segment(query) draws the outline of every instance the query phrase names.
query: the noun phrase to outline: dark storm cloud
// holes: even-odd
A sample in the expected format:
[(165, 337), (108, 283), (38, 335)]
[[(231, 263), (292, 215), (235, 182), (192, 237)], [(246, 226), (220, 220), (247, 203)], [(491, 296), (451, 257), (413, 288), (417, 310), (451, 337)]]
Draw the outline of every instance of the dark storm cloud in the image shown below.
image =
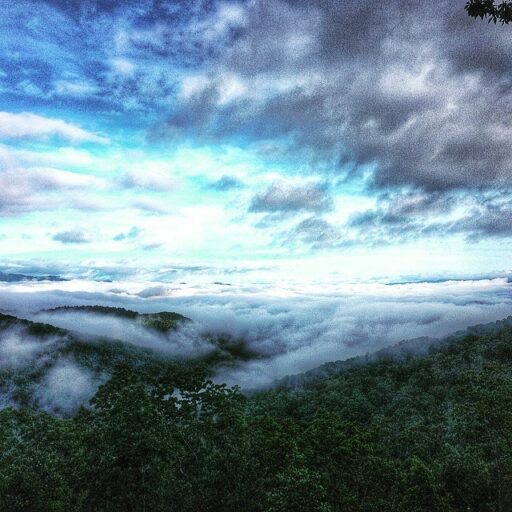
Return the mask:
[(312, 216), (301, 221), (292, 228), (278, 235), (277, 240), (283, 245), (295, 244), (298, 242), (309, 246), (314, 249), (325, 248), (339, 247), (343, 245), (347, 245), (347, 241), (343, 239), (343, 235), (341, 231), (324, 219), (317, 216)]
[[(444, 220), (463, 199), (457, 195), (438, 192), (427, 193), (423, 192), (382, 193), (379, 197), (375, 208), (352, 214), (344, 224), (338, 224), (317, 214), (303, 219), (291, 227), (276, 233), (274, 238), (277, 245), (292, 246), (302, 245), (315, 249), (323, 249), (344, 248), (358, 245), (375, 246), (402, 243), (424, 237), (462, 232), (462, 228), (457, 230), (455, 221), (449, 222)], [(471, 221), (465, 218), (459, 218), (458, 223), (463, 222), (469, 226)]]
[(470, 210), (468, 214), (448, 228), (450, 232), (461, 233), (466, 234), (470, 240), (478, 240), (483, 237), (508, 237), (512, 236), (512, 201), (508, 198), (500, 197), (496, 199), (486, 201)]
[[(509, 207), (502, 201), (488, 199), (490, 193), (512, 188), (512, 42), (510, 27), (492, 26), (466, 16), (463, 0), (373, 2), (369, 0), (259, 0), (243, 2), (204, 0), (181, 2), (144, 0), (136, 1), (33, 2), (22, 0), (0, 7), (0, 69), (0, 87), (8, 99), (24, 97), (23, 108), (59, 105), (91, 112), (144, 111), (152, 115), (130, 115), (130, 128), (138, 129), (160, 117), (166, 118), (149, 134), (182, 143), (189, 137), (193, 143), (231, 142), (273, 163), (279, 172), (308, 173), (313, 181), (333, 183), (329, 194), (313, 187), (304, 194), (270, 187), (267, 191), (254, 191), (249, 211), (267, 214), (259, 223), (276, 230), (277, 244), (293, 240), (316, 248), (404, 241), (429, 236), (460, 234), (469, 238), (508, 236)], [(3, 173), (5, 194), (0, 200), (0, 216), (60, 206), (87, 209), (105, 209), (76, 190), (46, 195), (29, 175), (15, 171)], [(172, 191), (176, 185), (170, 176), (130, 168), (116, 182), (140, 197), (131, 206), (156, 215), (169, 213), (169, 204), (144, 192)], [(381, 197), (375, 209), (357, 214), (344, 226), (320, 215), (331, 207), (329, 195), (342, 191), (347, 179), (362, 180), (371, 194)], [(243, 186), (226, 172), (224, 177), (202, 181), (219, 192)], [(403, 204), (408, 196), (422, 195), (421, 205)], [(290, 222), (290, 214), (300, 214), (294, 227), (278, 225), (280, 221)], [(453, 210), (459, 204), (467, 209), (454, 220)], [(58, 190), (72, 186), (59, 181)]]
[(385, 194), (381, 195), (376, 208), (355, 214), (347, 222), (347, 227), (370, 231), (385, 227), (388, 231), (395, 229), (407, 236), (414, 226), (428, 225), (432, 216), (445, 215), (450, 214), (457, 204), (461, 202), (461, 198), (454, 195), (439, 193), (421, 193)]
[[(314, 249), (331, 249), (362, 245), (369, 247), (396, 244), (431, 238), (443, 238), (455, 235), (460, 235), (471, 243), (490, 238), (498, 239), (512, 236), (512, 191), (506, 189), (496, 192), (488, 191), (474, 194), (467, 192), (423, 192), (387, 193), (381, 194), (374, 208), (352, 214), (344, 224), (337, 224), (325, 219), (320, 215), (313, 215), (297, 222), (291, 227), (274, 232), (274, 240), (277, 245), (290, 246), (304, 246)], [(276, 227), (270, 221), (260, 227)]]
[[(246, 23), (228, 50), (203, 72), (203, 86), (188, 93), (170, 117), (164, 130), (171, 134), (196, 133), (212, 140), (243, 136), (254, 141), (277, 139), (293, 140), (296, 148), (313, 150), (315, 157), (339, 162), (345, 172), (351, 165), (355, 173), (365, 165), (376, 165), (370, 184), (379, 188), (410, 186), (432, 191), (441, 191), (465, 188), (490, 188), (512, 183), (512, 147), (509, 143), (511, 132), (512, 80), (510, 74), (512, 40), (507, 27), (494, 27), (468, 18), (463, 9), (464, 1), (406, 2), (399, 0), (378, 4), (368, 1), (329, 1), (289, 2), (273, 0), (255, 2), (247, 8)], [(234, 79), (245, 88), (231, 94)]]
[(91, 241), (88, 235), (82, 231), (76, 230), (70, 230), (68, 231), (62, 231), (57, 233), (52, 236), (52, 239), (60, 242), (64, 244), (81, 244), (88, 243)]
[(218, 191), (227, 191), (241, 188), (244, 186), (242, 182), (236, 178), (228, 175), (224, 175), (219, 179), (212, 184), (211, 188)]
[[(352, 228), (358, 235), (359, 242), (370, 244), (380, 244), (399, 243), (432, 236), (443, 237), (456, 234), (464, 236), (472, 242), (485, 238), (512, 237), (512, 207), (511, 192), (507, 190), (475, 194), (463, 193), (429, 193), (385, 194), (381, 196), (377, 207), (351, 216), (344, 229), (345, 233)], [(457, 214), (456, 208), (462, 209), (463, 213)]]
[(253, 197), (249, 209), (250, 212), (265, 212), (269, 213), (282, 212), (299, 212), (303, 211), (318, 212), (328, 210), (331, 206), (331, 200), (325, 184), (314, 183), (310, 183), (302, 185), (295, 185), (283, 182), (275, 182), (268, 187), (265, 191), (257, 194)]

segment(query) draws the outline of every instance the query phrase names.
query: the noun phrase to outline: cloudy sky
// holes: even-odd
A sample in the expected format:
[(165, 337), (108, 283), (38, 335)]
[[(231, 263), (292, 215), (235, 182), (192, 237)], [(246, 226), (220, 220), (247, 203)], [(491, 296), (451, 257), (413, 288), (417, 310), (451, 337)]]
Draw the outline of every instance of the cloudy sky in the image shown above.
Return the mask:
[(272, 282), (300, 276), (307, 280), (355, 279), (498, 273), (509, 270), (512, 228), (512, 35), (509, 28), (471, 19), (464, 13), (464, 0), (392, 0), (380, 3), (368, 0), (134, 1), (3, 0), (0, 4), (0, 253), (4, 268), (39, 268), (65, 274), (70, 267), (112, 269), (101, 277), (108, 278), (123, 269), (145, 266), (151, 272), (194, 270), (214, 269), (219, 276), (235, 271)]

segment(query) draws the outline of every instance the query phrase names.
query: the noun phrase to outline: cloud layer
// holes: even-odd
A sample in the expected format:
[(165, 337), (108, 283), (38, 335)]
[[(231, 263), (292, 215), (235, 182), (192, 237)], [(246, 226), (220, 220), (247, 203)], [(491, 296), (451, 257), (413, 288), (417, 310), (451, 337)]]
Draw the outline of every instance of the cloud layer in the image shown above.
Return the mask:
[(371, 182), (375, 187), (412, 186), (427, 190), (444, 190), (510, 185), (512, 155), (508, 141), (511, 133), (509, 71), (510, 39), (502, 28), (475, 23), (463, 10), (463, 2), (389, 2), (379, 7), (368, 1), (291, 2), (273, 0), (253, 3), (246, 7), (244, 26), (231, 45), (205, 73), (196, 76), (193, 89), (185, 82), (181, 108), (168, 119), (169, 130), (198, 130), (206, 136), (229, 138), (242, 133), (256, 140), (274, 139), (293, 142), (294, 150), (312, 149), (316, 155), (339, 161), (340, 171), (357, 173), (366, 165), (376, 165)]
[(303, 185), (294, 185), (283, 182), (275, 182), (268, 187), (265, 191), (257, 194), (252, 199), (249, 211), (254, 212), (265, 212), (274, 213), (278, 212), (319, 211), (324, 211), (330, 208), (330, 199), (327, 194), (324, 185), (315, 183)]
[[(0, 308), (76, 331), (88, 336), (107, 335), (167, 356), (192, 358), (205, 356), (215, 350), (210, 339), (222, 336), (234, 343), (243, 340), (247, 356), (218, 369), (217, 380), (238, 384), (247, 389), (270, 384), (274, 379), (308, 370), (323, 363), (372, 352), (401, 340), (422, 336), (439, 337), (474, 324), (494, 321), (508, 316), (512, 310), (510, 284), (508, 278), (391, 284), (370, 284), (311, 287), (277, 288), (266, 286), (229, 286), (217, 284), (202, 287), (185, 285), (163, 286), (151, 293), (144, 293), (145, 285), (131, 282), (105, 283), (74, 281), (62, 283), (15, 283), (1, 285)], [(78, 313), (36, 313), (38, 309), (71, 304), (112, 305), (144, 312), (175, 311), (193, 319), (194, 323), (175, 332), (160, 334), (124, 320), (107, 316)], [(8, 340), (3, 342), (15, 360), (20, 360), (30, 347), (13, 350)]]

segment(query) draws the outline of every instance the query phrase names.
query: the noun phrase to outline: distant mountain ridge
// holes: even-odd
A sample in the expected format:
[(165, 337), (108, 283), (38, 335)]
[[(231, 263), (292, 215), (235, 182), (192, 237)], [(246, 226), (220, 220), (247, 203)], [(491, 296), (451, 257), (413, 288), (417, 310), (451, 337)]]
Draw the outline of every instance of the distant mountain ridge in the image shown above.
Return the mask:
[(477, 324), (455, 332), (446, 336), (439, 338), (425, 336), (404, 340), (374, 352), (344, 360), (328, 362), (305, 372), (286, 376), (274, 382), (273, 387), (280, 387), (299, 388), (312, 381), (327, 379), (355, 367), (390, 359), (394, 360), (406, 357), (425, 357), (432, 349), (448, 345), (469, 334), (478, 335), (488, 334), (506, 328), (512, 327), (512, 314), (504, 319), (484, 324)]
[[(68, 313), (79, 312), (103, 315), (108, 315), (138, 322), (144, 327), (157, 330), (162, 333), (167, 333), (193, 322), (193, 320), (178, 313), (165, 311), (153, 313), (141, 313), (124, 308), (107, 306), (94, 305), (92, 306), (66, 306), (43, 310), (43, 312), (50, 313)], [(223, 363), (230, 364), (236, 361), (244, 361), (263, 357), (250, 348), (246, 340), (235, 338), (226, 334), (224, 335), (218, 335), (204, 334), (205, 339), (217, 348), (211, 354), (203, 359), (205, 364), (213, 366)]]
[[(193, 326), (193, 320), (174, 312), (142, 313), (126, 309), (101, 306), (69, 306), (40, 311), (47, 314), (44, 321), (31, 320), (0, 312), (0, 409), (8, 406), (38, 410), (42, 409), (55, 414), (65, 415), (87, 402), (99, 385), (105, 382), (117, 367), (123, 366), (136, 373), (159, 374), (175, 367), (199, 367), (211, 375), (216, 367), (232, 365), (244, 360), (253, 359), (259, 356), (251, 352), (245, 340), (232, 338), (228, 336), (213, 336), (193, 329), (190, 334), (177, 332), (182, 327)], [(87, 334), (76, 329), (60, 327), (51, 323), (51, 313), (90, 314), (121, 318), (138, 324), (143, 336), (154, 341), (138, 344), (123, 338), (119, 331), (99, 334)], [(41, 402), (41, 397), (48, 395), (47, 387), (55, 390), (53, 403)], [(85, 387), (84, 394), (77, 397), (73, 390)], [(190, 343), (187, 356), (180, 349), (186, 349)]]
[(123, 308), (96, 305), (92, 306), (64, 306), (43, 310), (48, 313), (65, 312), (83, 312), (97, 314), (110, 315), (133, 320), (139, 320), (146, 327), (155, 329), (159, 331), (164, 332), (175, 329), (182, 323), (192, 322), (191, 319), (174, 312), (166, 312), (148, 313), (146, 314)]
[[(138, 371), (153, 369), (160, 371), (173, 364), (188, 365), (200, 365), (212, 373), (220, 368), (235, 367), (245, 361), (265, 358), (245, 340), (233, 338), (228, 335), (210, 335), (193, 330), (193, 337), (180, 333), (174, 338), (174, 330), (194, 324), (191, 319), (174, 312), (140, 313), (128, 309), (95, 305), (59, 307), (41, 311), (47, 314), (43, 321), (33, 321), (8, 314), (0, 313), (0, 409), (5, 401), (2, 396), (13, 402), (37, 408), (34, 396), (47, 377), (47, 373), (62, 362), (76, 366), (93, 375), (95, 381), (101, 382), (120, 364)], [(402, 341), (372, 353), (344, 360), (328, 362), (306, 372), (287, 376), (275, 381), (271, 388), (299, 389), (309, 384), (325, 380), (364, 365), (401, 359), (427, 357), (434, 351), (448, 346), (467, 335), (479, 336), (502, 330), (512, 330), (512, 316), (495, 322), (475, 325), (441, 338), (421, 337)], [(99, 335), (90, 335), (51, 324), (51, 315), (63, 313), (103, 315), (134, 321), (142, 328), (147, 328), (160, 343), (160, 349), (153, 346), (134, 344), (122, 338), (122, 330), (115, 335), (111, 332)], [(207, 351), (198, 351), (196, 356), (181, 356), (171, 348), (176, 339), (185, 347), (190, 343), (191, 354), (195, 353), (194, 343), (200, 343), (199, 347), (208, 347)], [(30, 363), (18, 364), (25, 356), (25, 349), (33, 352)], [(170, 351), (166, 352), (168, 342)]]
[(68, 279), (63, 278), (59, 276), (53, 275), (45, 275), (39, 276), (11, 273), (0, 272), (0, 282), (12, 282), (35, 281), (48, 281), (59, 282), (68, 281)]
[[(82, 336), (78, 333), (46, 323), (36, 322), (10, 315), (0, 313), (0, 409), (6, 406), (21, 407), (28, 407), (35, 410), (44, 409), (50, 412), (60, 414), (69, 412), (68, 402), (74, 395), (72, 388), (88, 387), (92, 390), (90, 396), (84, 395), (83, 400), (77, 399), (74, 407), (87, 402), (97, 386), (104, 382), (116, 367), (122, 366), (131, 368), (135, 371), (160, 371), (172, 363), (173, 358), (168, 355), (104, 336), (100, 337)], [(40, 397), (45, 394), (41, 391), (49, 386), (57, 388), (56, 394), (62, 393), (51, 405), (40, 402)]]

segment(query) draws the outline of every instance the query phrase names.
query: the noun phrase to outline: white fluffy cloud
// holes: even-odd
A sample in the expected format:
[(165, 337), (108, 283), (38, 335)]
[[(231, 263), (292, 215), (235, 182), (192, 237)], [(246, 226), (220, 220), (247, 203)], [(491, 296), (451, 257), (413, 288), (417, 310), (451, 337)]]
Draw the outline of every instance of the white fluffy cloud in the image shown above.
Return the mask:
[(2, 192), (0, 199), (0, 215), (12, 215), (37, 210), (46, 210), (65, 206), (77, 208), (83, 207), (87, 209), (92, 207), (84, 193), (94, 193), (106, 186), (105, 180), (92, 176), (45, 167), (31, 167), (29, 168), (12, 168), (0, 173), (0, 188)]
[(16, 139), (20, 138), (35, 139), (46, 139), (55, 136), (73, 143), (91, 142), (104, 144), (109, 141), (107, 137), (87, 131), (76, 125), (60, 119), (44, 117), (30, 112), (13, 113), (5, 112), (0, 112), (0, 138), (7, 139)]

